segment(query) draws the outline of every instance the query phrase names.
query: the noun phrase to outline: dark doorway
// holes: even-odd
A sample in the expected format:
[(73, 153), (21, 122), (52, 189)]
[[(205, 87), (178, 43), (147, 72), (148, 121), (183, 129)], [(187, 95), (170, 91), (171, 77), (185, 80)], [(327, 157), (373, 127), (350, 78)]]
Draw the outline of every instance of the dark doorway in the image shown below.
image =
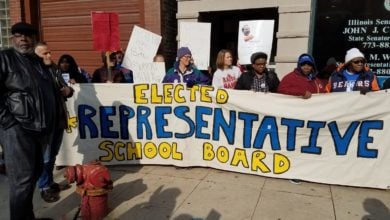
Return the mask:
[(240, 10), (228, 11), (206, 12), (201, 12), (199, 16), (199, 22), (207, 22), (211, 23), (211, 39), (210, 60), (210, 64), (214, 71), (215, 69), (215, 63), (217, 54), (219, 50), (224, 49), (228, 49), (232, 51), (234, 55), (234, 64), (237, 60), (237, 51), (238, 37), (239, 21), (248, 20), (275, 20), (274, 34), (272, 35), (274, 36), (272, 48), (270, 56), (270, 63), (273, 64), (276, 53), (277, 45), (276, 35), (278, 28), (278, 16), (279, 16), (277, 8), (264, 8), (262, 9), (254, 9)]

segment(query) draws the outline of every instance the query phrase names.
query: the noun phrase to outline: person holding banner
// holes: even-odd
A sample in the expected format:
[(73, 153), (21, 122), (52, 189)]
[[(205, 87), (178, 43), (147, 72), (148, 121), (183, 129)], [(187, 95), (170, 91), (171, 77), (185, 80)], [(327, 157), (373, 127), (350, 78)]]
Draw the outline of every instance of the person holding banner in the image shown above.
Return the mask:
[(296, 96), (300, 96), (306, 99), (310, 98), (312, 95), (312, 93), (326, 93), (325, 86), (322, 81), (316, 78), (317, 71), (314, 59), (311, 55), (305, 53), (300, 55), (298, 59), (297, 66), (294, 70), (286, 75), (282, 80), (278, 88), (278, 93)]
[(239, 68), (235, 66), (233, 66), (233, 57), (231, 51), (224, 49), (218, 52), (216, 63), (217, 69), (214, 73), (212, 83), (213, 86), (217, 88), (234, 89), (237, 83), (237, 81), (241, 74), (241, 72)]
[(348, 50), (345, 57), (345, 61), (344, 65), (340, 65), (340, 68), (334, 72), (332, 74), (326, 87), (328, 92), (346, 92), (359, 91), (363, 94), (369, 91), (376, 91), (380, 89), (378, 84), (376, 75), (372, 72), (371, 72), (366, 64), (366, 60), (363, 53), (357, 48), (353, 48)]
[(163, 83), (186, 83), (188, 87), (192, 87), (194, 85), (210, 85), (210, 77), (200, 71), (191, 64), (192, 54), (188, 47), (180, 47), (177, 52), (177, 60), (172, 68), (168, 70), (166, 74), (163, 79)]
[(240, 90), (251, 90), (257, 92), (276, 92), (279, 84), (279, 79), (276, 73), (272, 71), (269, 71), (266, 67), (268, 55), (262, 52), (258, 52), (251, 55), (252, 70), (243, 73), (238, 79), (235, 89)]

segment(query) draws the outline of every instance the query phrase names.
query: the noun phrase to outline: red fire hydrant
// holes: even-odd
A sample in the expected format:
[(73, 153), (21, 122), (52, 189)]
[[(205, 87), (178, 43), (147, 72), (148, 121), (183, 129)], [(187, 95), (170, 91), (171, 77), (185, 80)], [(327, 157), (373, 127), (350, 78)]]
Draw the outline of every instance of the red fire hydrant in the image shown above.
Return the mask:
[(82, 220), (100, 220), (104, 218), (108, 213), (108, 194), (113, 188), (113, 183), (110, 178), (109, 169), (97, 161), (93, 161), (89, 163), (82, 165), (78, 164), (74, 166), (68, 166), (65, 170), (64, 176), (67, 180), (69, 184), (76, 182), (76, 192), (81, 195), (81, 206), (80, 208)]

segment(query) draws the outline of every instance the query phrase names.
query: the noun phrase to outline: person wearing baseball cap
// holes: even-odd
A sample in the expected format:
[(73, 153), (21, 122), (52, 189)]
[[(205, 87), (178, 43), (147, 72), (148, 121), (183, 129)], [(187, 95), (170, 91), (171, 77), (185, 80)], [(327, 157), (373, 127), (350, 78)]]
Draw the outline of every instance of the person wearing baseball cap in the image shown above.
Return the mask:
[(36, 183), (42, 172), (43, 164), (43, 152), (48, 145), (51, 136), (54, 129), (57, 112), (53, 111), (52, 107), (56, 105), (56, 92), (54, 89), (55, 82), (45, 68), (43, 61), (34, 53), (35, 37), (38, 33), (37, 29), (32, 25), (24, 22), (20, 22), (13, 25), (11, 29), (12, 37), (11, 39), (12, 47), (6, 50), (0, 51), (0, 98), (0, 145), (4, 147), (5, 165), (9, 183), (10, 219), (36, 219), (33, 210), (33, 197)]
[(339, 67), (339, 69), (332, 73), (326, 88), (328, 92), (346, 92), (359, 91), (363, 94), (369, 91), (375, 91), (380, 90), (376, 75), (372, 72), (371, 72), (366, 64), (366, 60), (364, 55), (359, 49), (355, 48), (351, 48), (346, 52), (345, 59), (345, 63)]
[(304, 53), (298, 57), (297, 67), (291, 72), (286, 75), (282, 80), (279, 85), (278, 89), (278, 93), (284, 94), (288, 95), (299, 96), (305, 99), (307, 99), (311, 97), (313, 93), (325, 93), (325, 85), (316, 77), (317, 73), (316, 65), (314, 59), (310, 54)]

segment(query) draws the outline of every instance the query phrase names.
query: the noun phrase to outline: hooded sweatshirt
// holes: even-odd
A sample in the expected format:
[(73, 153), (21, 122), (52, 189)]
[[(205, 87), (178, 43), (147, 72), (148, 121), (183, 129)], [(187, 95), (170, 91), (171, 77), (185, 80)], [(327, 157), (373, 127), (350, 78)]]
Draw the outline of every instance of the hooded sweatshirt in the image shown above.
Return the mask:
[[(314, 59), (311, 55), (307, 54), (303, 54), (298, 57), (297, 67), (293, 71), (289, 73), (283, 78), (278, 87), (278, 93), (289, 95), (300, 96), (304, 96), (307, 91), (314, 93), (326, 93), (325, 86), (321, 80), (316, 78), (317, 70)], [(303, 74), (302, 69), (302, 65), (305, 63), (309, 63), (313, 66), (313, 70), (311, 74), (307, 75)]]

